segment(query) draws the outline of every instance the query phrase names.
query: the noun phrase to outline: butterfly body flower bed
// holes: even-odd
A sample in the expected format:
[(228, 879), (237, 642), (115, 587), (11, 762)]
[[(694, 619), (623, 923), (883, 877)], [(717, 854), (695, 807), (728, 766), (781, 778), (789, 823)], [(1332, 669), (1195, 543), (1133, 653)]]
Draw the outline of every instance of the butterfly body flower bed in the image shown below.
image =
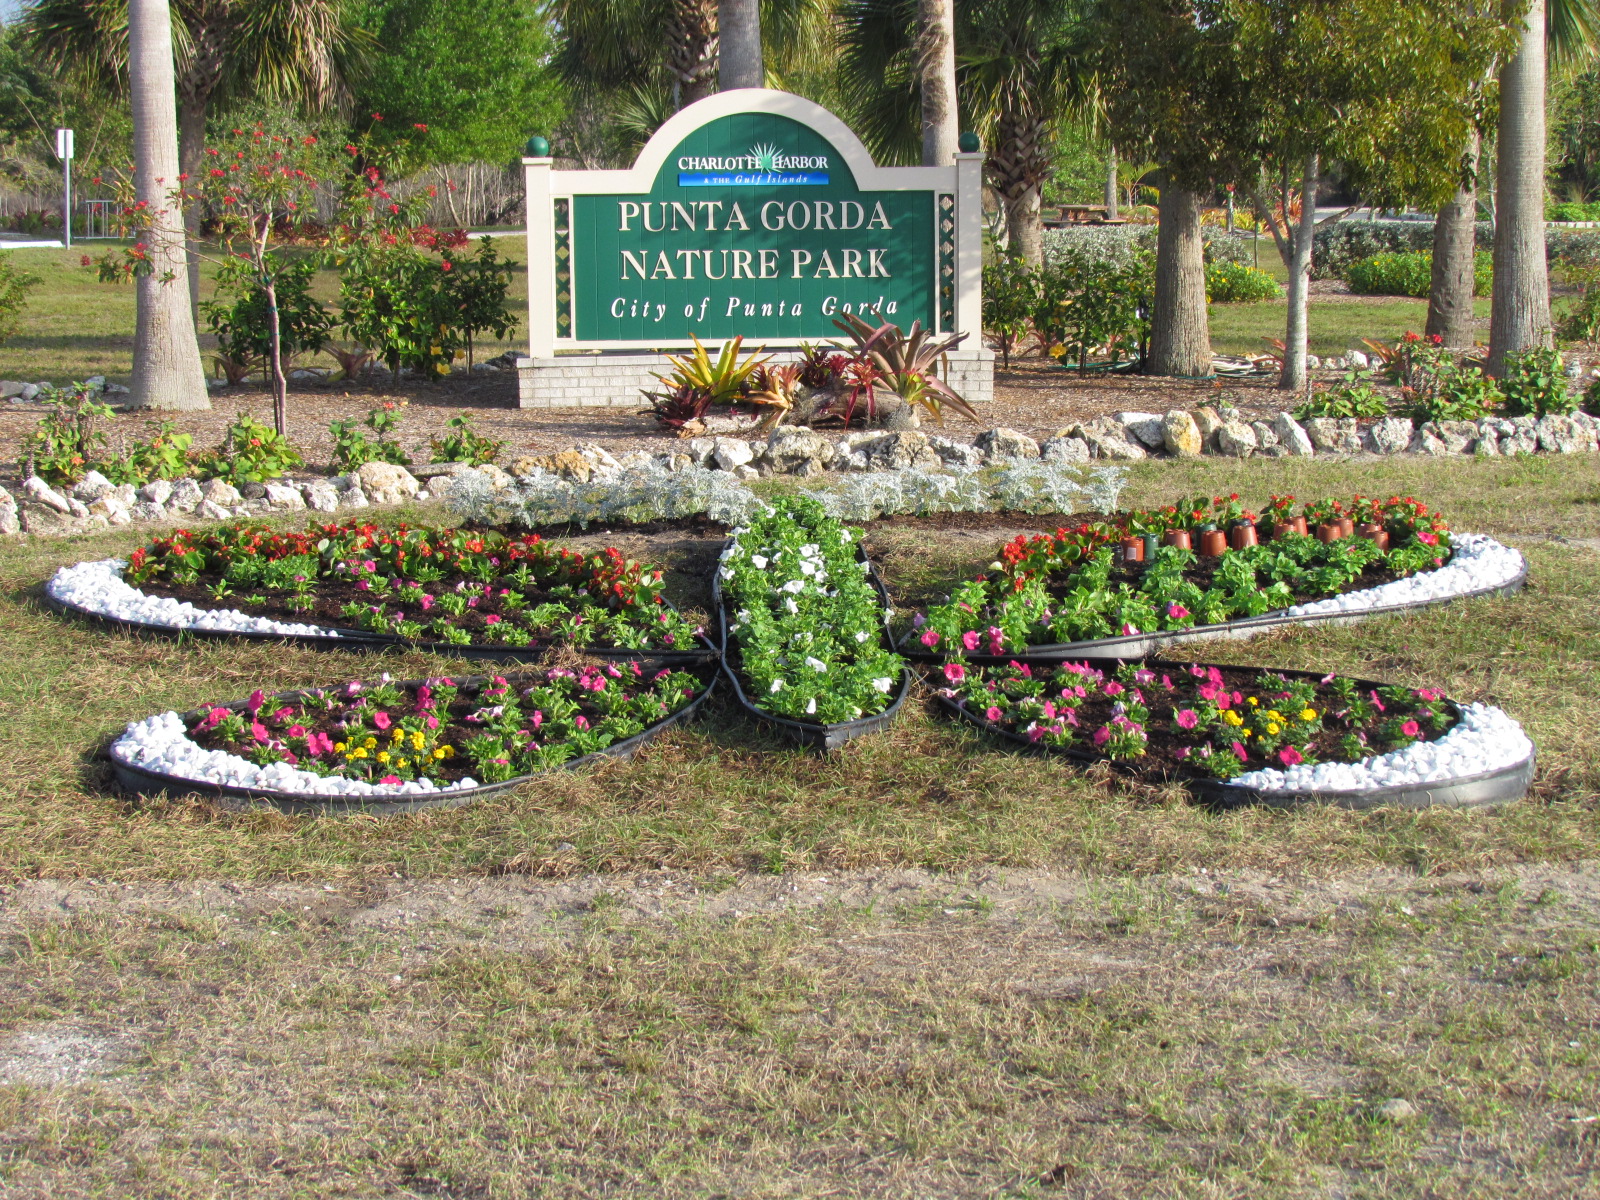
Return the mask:
[(108, 751), (120, 784), (132, 792), (200, 793), (273, 805), (288, 810), (395, 812), (462, 803), (517, 786), (542, 773), (584, 765), (605, 757), (627, 757), (657, 734), (693, 714), (716, 681), (709, 663), (687, 669), (655, 661), (575, 660), (569, 665), (501, 676), (362, 683), (268, 695), (259, 690), (244, 700), (159, 715), (129, 725)]
[(570, 645), (593, 655), (704, 658), (715, 652), (698, 627), (661, 597), (662, 570), (628, 560), (614, 549), (582, 553), (550, 544), (533, 533), (508, 537), (497, 532), (345, 523), (282, 534), (260, 525), (236, 524), (198, 535), (181, 530), (133, 553), (126, 565), (110, 560), (61, 569), (47, 591), (55, 606), (140, 628), (246, 637), (289, 638), (353, 648), (405, 645), (466, 657), (518, 662), (538, 658), (550, 645)]
[[(1259, 542), (1254, 519), (1233, 496), (1160, 510), (1119, 514), (1114, 520), (1013, 540), (986, 576), (958, 585), (947, 602), (918, 615), (901, 648), (908, 657), (931, 662), (959, 655), (974, 663), (1003, 662), (1016, 655), (1058, 658), (1137, 658), (1202, 637), (1243, 637), (1284, 625), (1348, 621), (1472, 596), (1514, 593), (1526, 582), (1526, 564), (1519, 553), (1484, 535), (1452, 535), (1440, 517), (1408, 497), (1380, 503), (1358, 497), (1349, 507), (1327, 500), (1293, 512), (1293, 497), (1273, 497), (1273, 537)], [(1340, 532), (1324, 539), (1297, 530), (1293, 517), (1307, 518), (1307, 528), (1330, 527), (1353, 511), (1371, 536)], [(1215, 540), (1226, 526), (1250, 532), (1245, 544), (1214, 554), (1197, 553), (1208, 534)]]
[(723, 666), (739, 701), (749, 713), (813, 747), (831, 750), (854, 738), (887, 726), (904, 701), (911, 677), (893, 648), (888, 626), (888, 599), (859, 545), (859, 532), (844, 527), (811, 498), (784, 498), (734, 534), (725, 545), (712, 586), (723, 646)]
[(1132, 663), (1020, 661), (977, 667), (953, 659), (933, 673), (939, 701), (948, 712), (1013, 743), (1087, 763), (1101, 761), (1148, 781), (1180, 780), (1202, 799), (1219, 804), (1332, 802), (1360, 808), (1389, 803), (1409, 807), (1500, 803), (1521, 797), (1533, 778), (1534, 748), (1516, 722), (1499, 709), (1483, 704), (1457, 705), (1435, 689), (1413, 689), (1330, 675), (1148, 660)]

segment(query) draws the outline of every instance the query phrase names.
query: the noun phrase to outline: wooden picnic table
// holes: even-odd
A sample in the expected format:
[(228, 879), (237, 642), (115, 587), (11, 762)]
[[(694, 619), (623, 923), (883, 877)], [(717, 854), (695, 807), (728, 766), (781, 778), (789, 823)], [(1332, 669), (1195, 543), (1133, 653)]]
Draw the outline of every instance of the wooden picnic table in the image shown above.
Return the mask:
[(1103, 224), (1122, 223), (1121, 219), (1107, 217), (1108, 210), (1106, 205), (1057, 205), (1053, 216), (1048, 209), (1041, 214), (1043, 227), (1059, 229), (1068, 225), (1094, 223)]

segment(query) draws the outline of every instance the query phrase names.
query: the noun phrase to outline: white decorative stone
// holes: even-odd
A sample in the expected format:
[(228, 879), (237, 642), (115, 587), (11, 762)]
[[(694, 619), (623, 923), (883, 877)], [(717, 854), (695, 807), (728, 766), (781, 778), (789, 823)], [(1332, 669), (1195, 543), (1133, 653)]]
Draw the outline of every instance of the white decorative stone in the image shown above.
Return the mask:
[(1039, 444), (1032, 438), (1013, 429), (1002, 427), (996, 427), (979, 433), (974, 439), (973, 445), (983, 453), (988, 461), (1022, 458), (1038, 458), (1040, 454)]
[(1391, 417), (1380, 419), (1368, 428), (1363, 439), (1363, 446), (1368, 452), (1379, 454), (1394, 454), (1402, 452), (1410, 446), (1413, 432), (1412, 422), (1408, 419)]
[(164, 506), (173, 495), (174, 487), (173, 482), (166, 480), (153, 480), (140, 487), (138, 491), (138, 499), (158, 506)]
[(1255, 429), (1239, 420), (1225, 420), (1216, 433), (1218, 451), (1223, 455), (1243, 458), (1252, 453), (1259, 445)]
[(748, 442), (730, 437), (719, 437), (714, 440), (713, 458), (721, 469), (729, 471), (752, 462), (755, 456)]
[(299, 489), (290, 485), (267, 484), (265, 488), (265, 500), (272, 508), (288, 510), (303, 509), (307, 506)]
[(1279, 443), (1287, 449), (1292, 456), (1314, 456), (1315, 450), (1309, 435), (1287, 411), (1281, 411), (1273, 418), (1272, 427)]
[(72, 497), (86, 503), (93, 501), (112, 491), (114, 487), (110, 480), (97, 470), (90, 470), (73, 488), (71, 493)]
[(1153, 413), (1133, 411), (1115, 413), (1113, 419), (1123, 426), (1129, 438), (1148, 450), (1162, 450), (1165, 446), (1162, 415)]
[(150, 596), (126, 583), (121, 575), (127, 563), (117, 558), (80, 563), (59, 569), (46, 587), (49, 595), (58, 601), (101, 616), (173, 628), (337, 638), (338, 632), (309, 624), (279, 622), (228, 609), (207, 610), (174, 599)]
[(35, 474), (22, 482), (22, 490), (24, 494), (38, 502), (63, 514), (67, 514), (71, 511), (68, 500)]

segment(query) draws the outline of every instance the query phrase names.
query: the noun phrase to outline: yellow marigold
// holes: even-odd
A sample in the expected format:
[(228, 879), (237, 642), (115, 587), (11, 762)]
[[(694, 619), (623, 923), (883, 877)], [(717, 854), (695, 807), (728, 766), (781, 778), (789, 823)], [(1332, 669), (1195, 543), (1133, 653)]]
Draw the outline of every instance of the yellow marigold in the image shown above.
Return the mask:
[(369, 752), (364, 748), (357, 748), (352, 753), (350, 757), (357, 759), (363, 759), (367, 757)]
[(1302, 721), (1309, 721), (1314, 720), (1317, 716), (1316, 711), (1308, 707), (1302, 710), (1298, 715)]
[(377, 743), (375, 737), (367, 737), (363, 744), (368, 749), (372, 749), (376, 747)]
[(334, 750), (341, 753), (345, 751), (347, 747), (345, 743), (341, 742), (335, 744)]
[(432, 752), (432, 757), (436, 759), (444, 759), (446, 756), (444, 748), (437, 748)]
[(1236, 727), (1243, 724), (1243, 718), (1239, 716), (1236, 712), (1229, 710), (1223, 713), (1222, 718), (1225, 723)]
[(1253, 707), (1256, 707), (1260, 704), (1256, 697), (1251, 696), (1246, 698), (1246, 702)]
[(402, 769), (407, 766), (407, 760), (404, 758), (399, 758), (394, 761), (395, 766)]
[(442, 747), (443, 753), (443, 757), (447, 758), (453, 758), (456, 752), (453, 746), (447, 745)]
[(1266, 727), (1267, 733), (1272, 736), (1277, 735), (1281, 730), (1281, 726), (1275, 722), (1269, 722)]
[(425, 748), (426, 740), (424, 734), (420, 732), (416, 732), (412, 735), (411, 744), (415, 750), (420, 751)]
[(376, 756), (377, 761), (381, 763), (388, 763), (390, 760), (390, 756), (387, 750), (378, 752)]

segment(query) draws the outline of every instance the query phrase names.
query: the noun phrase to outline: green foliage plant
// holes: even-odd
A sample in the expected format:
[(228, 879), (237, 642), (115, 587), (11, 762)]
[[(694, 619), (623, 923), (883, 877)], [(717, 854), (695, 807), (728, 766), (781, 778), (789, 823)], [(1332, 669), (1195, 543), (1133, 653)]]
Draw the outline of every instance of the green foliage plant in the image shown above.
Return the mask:
[(177, 431), (175, 423), (169, 420), (148, 423), (154, 431), (148, 441), (136, 441), (121, 455), (98, 464), (97, 469), (114, 483), (143, 484), (155, 479), (172, 480), (188, 474), (193, 435)]
[(247, 410), (240, 410), (235, 419), (227, 428), (221, 446), (201, 458), (199, 465), (210, 474), (236, 484), (247, 481), (263, 482), (281, 477), (289, 469), (303, 465), (303, 459), (287, 438), (280, 435), (272, 428), (258, 421)]
[[(216, 298), (202, 302), (199, 307), (218, 343), (216, 363), (231, 385), (239, 383), (259, 364), (270, 362), (273, 335), (268, 293), (247, 262), (237, 258), (227, 258), (218, 266)], [(324, 306), (310, 293), (317, 265), (314, 260), (286, 261), (278, 254), (268, 252), (264, 262), (265, 269), (274, 277), (280, 354), (286, 362), (301, 354), (315, 354), (326, 346), (333, 319)]]
[(1002, 369), (1009, 369), (1009, 355), (1029, 330), (1031, 319), (1038, 302), (1038, 280), (1026, 264), (1008, 256), (1000, 256), (983, 270), (983, 325), (1002, 357)]
[(904, 333), (898, 326), (888, 323), (875, 327), (853, 314), (846, 314), (844, 319), (833, 322), (854, 341), (858, 379), (863, 381), (870, 403), (872, 390), (881, 383), (909, 406), (925, 408), (942, 425), (943, 409), (948, 406), (975, 421), (979, 419), (977, 411), (936, 375), (938, 357), (958, 345), (967, 335), (963, 333), (936, 339), (916, 321)]
[(443, 301), (453, 311), (452, 325), (465, 342), (469, 373), (474, 361), (474, 338), (478, 333), (492, 332), (496, 338), (505, 338), (518, 322), (518, 316), (507, 308), (511, 263), (498, 255), (492, 238), (485, 236), (480, 241), (477, 255), (473, 257), (457, 257), (447, 249), (442, 255), (441, 270), (445, 276), (443, 283)]
[(1569, 390), (1564, 361), (1560, 352), (1552, 348), (1536, 347), (1521, 353), (1507, 355), (1498, 386), (1505, 400), (1505, 412), (1511, 416), (1567, 415), (1579, 409), (1579, 400)]
[(11, 254), (0, 254), (0, 345), (4, 344), (17, 330), (22, 314), (26, 308), (29, 293), (40, 284), (41, 279), (17, 266)]
[(57, 389), (48, 395), (52, 407), (24, 442), (21, 457), (24, 464), (31, 464), (32, 472), (50, 483), (73, 484), (95, 465), (105, 447), (105, 437), (96, 427), (98, 422), (112, 415), (113, 410), (98, 399), (99, 392), (85, 384), (75, 383), (64, 389)]
[(458, 414), (447, 422), (448, 431), (443, 438), (432, 439), (432, 462), (462, 462), (476, 466), (492, 462), (497, 458), (504, 445), (503, 441), (492, 439), (480, 434), (472, 427), (470, 418), (465, 414)]
[(333, 459), (335, 467), (343, 472), (352, 471), (369, 462), (384, 462), (402, 466), (410, 465), (411, 460), (391, 436), (403, 419), (404, 402), (387, 401), (370, 409), (360, 426), (350, 419), (339, 419), (331, 422), (329, 428), (334, 441)]
[(1415, 394), (1412, 412), (1413, 419), (1420, 422), (1474, 420), (1489, 415), (1503, 398), (1495, 382), (1476, 367), (1458, 366), (1439, 375), (1434, 388)]
[[(1392, 295), (1425, 298), (1430, 295), (1432, 278), (1432, 251), (1381, 253), (1350, 263), (1345, 276), (1353, 293), (1371, 295)], [(1486, 296), (1492, 288), (1492, 257), (1488, 252), (1479, 251), (1474, 254), (1474, 296)]]
[(758, 349), (741, 362), (739, 356), (743, 342), (742, 336), (725, 341), (715, 360), (698, 338), (691, 334), (695, 347), (690, 353), (680, 356), (667, 356), (673, 371), (657, 377), (672, 394), (681, 389), (690, 389), (707, 397), (707, 405), (726, 405), (738, 402), (757, 368), (765, 364), (769, 359), (756, 357), (762, 352)]
[(1388, 409), (1387, 401), (1374, 385), (1370, 372), (1352, 369), (1345, 373), (1343, 379), (1332, 387), (1316, 386), (1307, 401), (1295, 409), (1293, 415), (1298, 420), (1317, 418), (1375, 418), (1387, 415)]
[(1205, 265), (1206, 290), (1209, 299), (1216, 303), (1255, 303), (1280, 298), (1281, 290), (1276, 282), (1267, 272), (1251, 266), (1233, 262), (1210, 262)]
[(1141, 358), (1148, 339), (1154, 288), (1154, 257), (1147, 251), (1136, 251), (1116, 261), (1080, 250), (1061, 254), (1039, 270), (1033, 325), (1048, 353), (1085, 370), (1092, 360), (1106, 355), (1113, 366), (1125, 358)]

